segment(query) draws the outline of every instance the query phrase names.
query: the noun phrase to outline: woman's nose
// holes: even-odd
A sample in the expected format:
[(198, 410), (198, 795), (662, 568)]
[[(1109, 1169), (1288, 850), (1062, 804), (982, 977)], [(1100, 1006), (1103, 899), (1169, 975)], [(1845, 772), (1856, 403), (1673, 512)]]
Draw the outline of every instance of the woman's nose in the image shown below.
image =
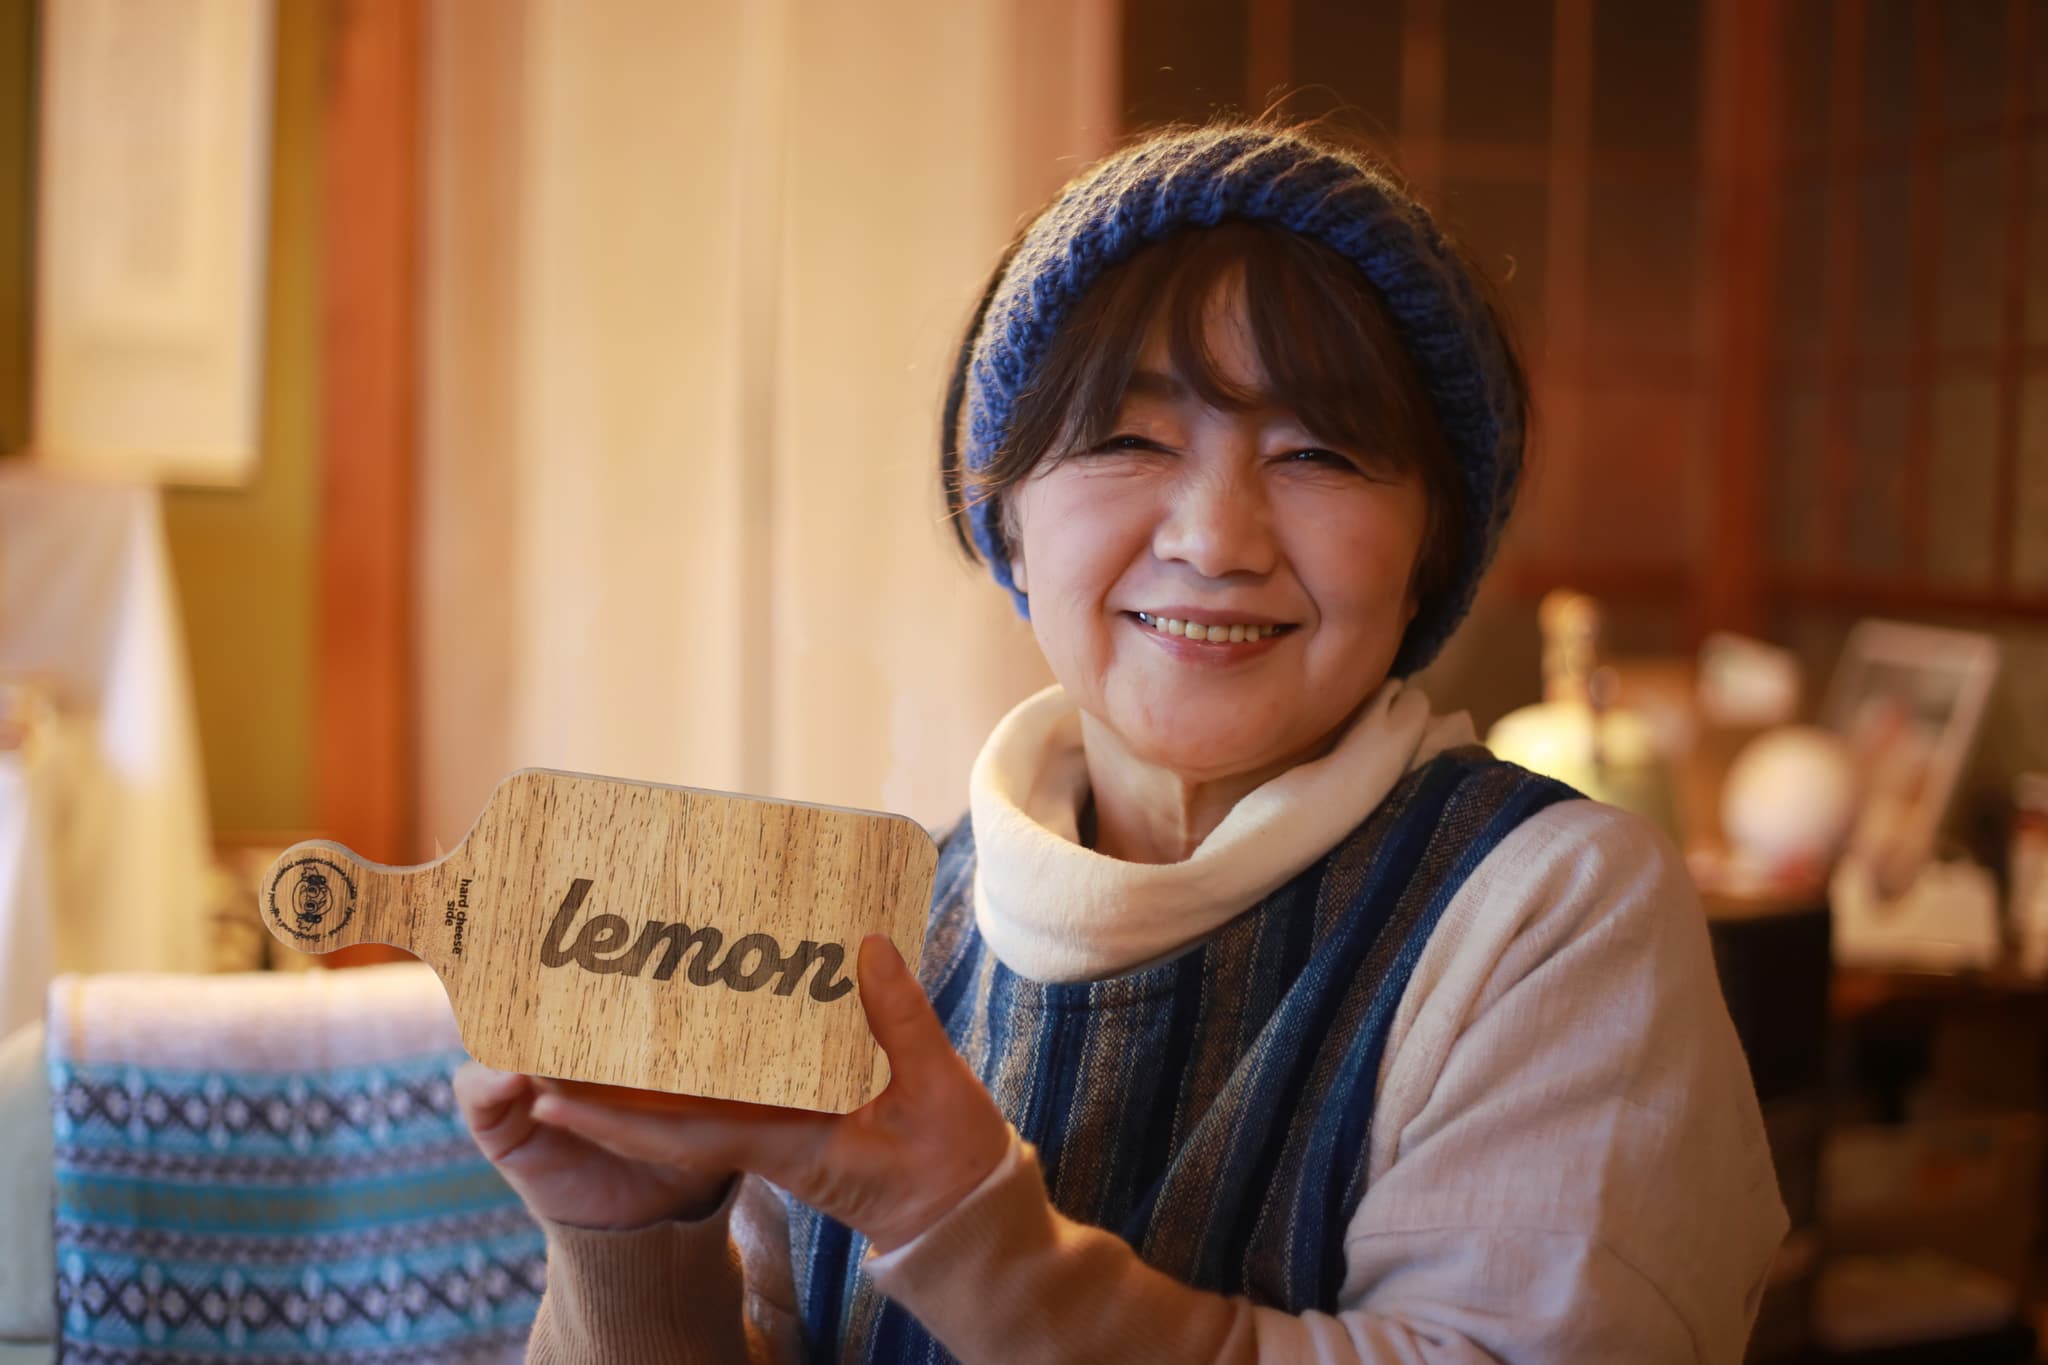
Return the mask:
[(1270, 507), (1263, 485), (1256, 474), (1233, 460), (1231, 468), (1194, 471), (1175, 489), (1154, 536), (1154, 553), (1163, 560), (1183, 563), (1205, 578), (1220, 579), (1238, 575), (1264, 576), (1276, 567), (1277, 553)]

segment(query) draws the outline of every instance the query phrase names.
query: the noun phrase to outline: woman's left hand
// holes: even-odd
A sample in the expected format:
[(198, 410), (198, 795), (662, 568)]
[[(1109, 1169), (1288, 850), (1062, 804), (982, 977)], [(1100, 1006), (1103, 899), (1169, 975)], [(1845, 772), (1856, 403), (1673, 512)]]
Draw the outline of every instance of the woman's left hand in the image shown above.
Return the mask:
[(1007, 1122), (977, 1077), (953, 1048), (922, 989), (888, 939), (872, 934), (861, 945), (856, 978), (868, 1023), (891, 1064), (892, 1077), (882, 1093), (858, 1110), (843, 1115), (562, 1082), (533, 1100), (532, 1116), (540, 1122), (570, 1131), (624, 1157), (689, 1169), (752, 1171), (866, 1236), (879, 1253), (901, 1246), (935, 1223), (986, 1178), (1006, 1155), (1011, 1139)]

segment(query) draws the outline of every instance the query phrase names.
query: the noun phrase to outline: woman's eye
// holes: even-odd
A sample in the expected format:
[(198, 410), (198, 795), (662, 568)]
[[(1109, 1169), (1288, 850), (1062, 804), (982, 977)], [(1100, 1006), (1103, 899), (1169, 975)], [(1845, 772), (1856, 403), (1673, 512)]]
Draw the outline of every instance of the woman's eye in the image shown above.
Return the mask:
[(1327, 464), (1334, 467), (1349, 468), (1357, 468), (1356, 462), (1349, 457), (1328, 448), (1316, 447), (1305, 447), (1289, 452), (1284, 458), (1290, 462)]
[(1098, 454), (1137, 451), (1156, 451), (1162, 448), (1159, 443), (1149, 438), (1130, 433), (1118, 433), (1088, 448), (1088, 453)]
[(1381, 458), (1355, 455), (1331, 448), (1310, 446), (1293, 449), (1278, 457), (1280, 464), (1324, 469), (1340, 474), (1357, 476), (1371, 483), (1399, 484), (1404, 478), (1402, 471)]

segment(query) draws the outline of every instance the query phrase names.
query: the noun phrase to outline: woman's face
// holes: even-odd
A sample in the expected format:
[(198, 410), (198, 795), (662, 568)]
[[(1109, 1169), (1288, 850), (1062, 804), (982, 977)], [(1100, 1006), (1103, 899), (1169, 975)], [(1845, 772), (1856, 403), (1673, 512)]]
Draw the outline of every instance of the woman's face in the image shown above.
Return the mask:
[[(1385, 679), (1416, 606), (1409, 589), (1427, 517), (1421, 480), (1361, 451), (1335, 450), (1277, 406), (1234, 412), (1210, 407), (1174, 373), (1163, 327), (1156, 327), (1143, 350), (1109, 439), (1036, 472), (1010, 494), (1018, 554), (1012, 569), (1029, 597), (1031, 626), (1055, 676), (1077, 703), (1135, 759), (1194, 781), (1211, 781), (1307, 758)], [(1265, 388), (1236, 287), (1219, 288), (1204, 317), (1208, 348), (1232, 387)]]

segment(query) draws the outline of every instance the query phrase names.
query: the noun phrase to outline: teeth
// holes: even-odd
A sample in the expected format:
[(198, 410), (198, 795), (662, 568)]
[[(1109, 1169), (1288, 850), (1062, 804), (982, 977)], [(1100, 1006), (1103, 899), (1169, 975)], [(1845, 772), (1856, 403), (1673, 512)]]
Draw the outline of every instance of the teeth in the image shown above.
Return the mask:
[(1214, 642), (1238, 642), (1255, 641), (1278, 633), (1285, 627), (1273, 625), (1241, 624), (1221, 625), (1206, 625), (1169, 618), (1162, 618), (1146, 612), (1137, 612), (1137, 618), (1145, 624), (1170, 635)]

